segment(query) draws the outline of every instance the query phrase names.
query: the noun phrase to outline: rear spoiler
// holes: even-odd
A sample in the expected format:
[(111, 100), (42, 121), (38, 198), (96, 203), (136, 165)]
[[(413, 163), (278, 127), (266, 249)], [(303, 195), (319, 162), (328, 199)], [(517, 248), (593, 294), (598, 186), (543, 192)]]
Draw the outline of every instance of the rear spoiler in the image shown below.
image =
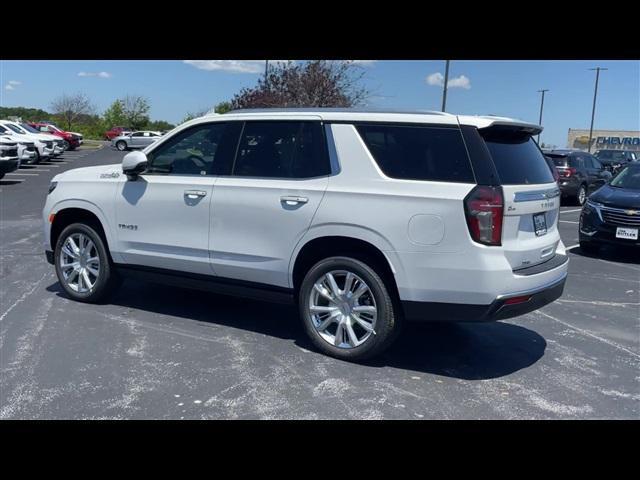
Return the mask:
[(503, 117), (483, 116), (481, 117), (475, 117), (473, 122), (469, 122), (459, 119), (459, 124), (470, 124), (476, 126), (480, 131), (493, 130), (499, 131), (497, 130), (527, 133), (532, 136), (540, 134), (544, 129), (541, 125), (525, 122)]
[(479, 127), (480, 132), (494, 133), (503, 132), (527, 134), (533, 136), (537, 135), (541, 133), (544, 127), (538, 125), (522, 123), (523, 124), (517, 124), (509, 122), (498, 122), (486, 127)]

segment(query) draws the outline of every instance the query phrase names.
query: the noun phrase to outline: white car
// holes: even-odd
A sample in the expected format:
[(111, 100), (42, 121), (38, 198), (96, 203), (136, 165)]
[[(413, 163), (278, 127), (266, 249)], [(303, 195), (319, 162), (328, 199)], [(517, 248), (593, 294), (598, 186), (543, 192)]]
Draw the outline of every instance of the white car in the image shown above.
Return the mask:
[(52, 135), (29, 131), (27, 128), (14, 122), (4, 120), (0, 120), (0, 132), (7, 135), (17, 136), (28, 142), (33, 142), (36, 149), (36, 158), (31, 163), (37, 163), (48, 158), (57, 156), (64, 151), (63, 147), (63, 143), (60, 138)]
[(20, 164), (20, 160), (18, 150), (18, 144), (10, 136), (0, 135), (0, 180), (7, 174), (19, 168)]
[(155, 131), (136, 131), (132, 132), (127, 132), (115, 137), (111, 141), (111, 146), (121, 151), (132, 149), (139, 149), (147, 147), (162, 137), (162, 133)]
[(15, 131), (0, 123), (0, 134), (11, 139), (13, 141), (17, 143), (18, 153), (18, 157), (22, 163), (26, 164), (37, 163), (38, 161), (38, 148), (45, 149), (47, 144), (34, 139), (27, 135), (15, 133)]
[(96, 302), (107, 297), (124, 275), (227, 294), (297, 303), (306, 332), (318, 349), (337, 358), (359, 360), (381, 353), (398, 334), (402, 320), (474, 322), (503, 319), (527, 313), (559, 298), (567, 278), (568, 258), (557, 228), (560, 198), (552, 173), (533, 137), (542, 130), (541, 126), (494, 116), (459, 116), (436, 112), (368, 112), (336, 109), (244, 110), (202, 117), (185, 123), (142, 151), (129, 152), (120, 164), (70, 170), (54, 177), (43, 211), (47, 255), (66, 294), (77, 301)]

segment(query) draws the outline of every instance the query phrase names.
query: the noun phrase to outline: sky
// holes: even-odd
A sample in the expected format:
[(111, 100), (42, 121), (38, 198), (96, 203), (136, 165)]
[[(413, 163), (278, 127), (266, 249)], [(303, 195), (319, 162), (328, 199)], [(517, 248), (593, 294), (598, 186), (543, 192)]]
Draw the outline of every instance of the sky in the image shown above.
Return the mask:
[[(596, 73), (588, 69), (599, 65), (609, 69), (600, 73), (594, 129), (627, 130), (640, 130), (640, 61), (473, 61), (451, 60), (446, 111), (458, 114), (491, 114), (511, 117), (537, 123), (540, 109), (540, 89), (549, 89), (545, 96), (541, 142), (565, 148), (569, 128), (589, 129)], [(36, 61), (0, 60), (0, 105), (8, 107), (19, 106), (48, 110), (54, 98), (64, 93), (84, 92), (90, 96), (100, 113), (104, 111), (114, 100), (127, 94), (144, 95), (151, 101), (151, 119), (178, 123), (190, 112), (205, 110), (222, 101), (228, 100), (243, 87), (253, 87), (264, 70), (264, 60), (125, 61)], [(367, 106), (379, 108), (423, 109), (441, 110), (444, 61), (359, 61), (359, 63), (365, 74), (362, 84), (372, 92)]]

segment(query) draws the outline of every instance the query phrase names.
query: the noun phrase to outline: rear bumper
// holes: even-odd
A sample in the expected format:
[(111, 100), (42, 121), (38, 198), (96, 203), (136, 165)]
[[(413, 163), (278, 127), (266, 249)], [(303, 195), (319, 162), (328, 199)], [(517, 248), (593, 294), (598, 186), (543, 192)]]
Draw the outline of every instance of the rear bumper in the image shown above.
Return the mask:
[[(566, 279), (566, 274), (562, 279), (551, 284), (533, 290), (497, 297), (490, 305), (459, 304), (449, 303), (402, 301), (402, 304), (406, 319), (410, 321), (421, 322), (486, 322), (506, 319), (522, 315), (538, 309), (556, 300), (562, 295)], [(509, 299), (523, 296), (529, 296), (528, 300), (521, 303), (513, 304), (506, 303)]]
[(562, 178), (558, 181), (558, 185), (561, 191), (561, 196), (573, 196), (577, 194), (580, 183), (575, 177), (571, 177), (567, 179)]

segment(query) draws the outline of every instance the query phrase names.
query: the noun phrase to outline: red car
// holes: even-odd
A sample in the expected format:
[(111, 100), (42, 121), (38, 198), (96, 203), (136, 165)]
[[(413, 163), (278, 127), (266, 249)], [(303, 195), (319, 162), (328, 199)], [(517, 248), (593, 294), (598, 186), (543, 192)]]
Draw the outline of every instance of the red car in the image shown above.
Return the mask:
[(55, 135), (64, 139), (67, 145), (67, 150), (73, 150), (80, 146), (80, 138), (76, 135), (69, 132), (64, 131), (50, 124), (39, 122), (29, 122), (29, 125), (41, 132), (50, 134)]
[(105, 138), (108, 140), (112, 140), (112, 139), (125, 133), (126, 132), (130, 132), (133, 130), (131, 129), (126, 127), (116, 126), (105, 132)]

